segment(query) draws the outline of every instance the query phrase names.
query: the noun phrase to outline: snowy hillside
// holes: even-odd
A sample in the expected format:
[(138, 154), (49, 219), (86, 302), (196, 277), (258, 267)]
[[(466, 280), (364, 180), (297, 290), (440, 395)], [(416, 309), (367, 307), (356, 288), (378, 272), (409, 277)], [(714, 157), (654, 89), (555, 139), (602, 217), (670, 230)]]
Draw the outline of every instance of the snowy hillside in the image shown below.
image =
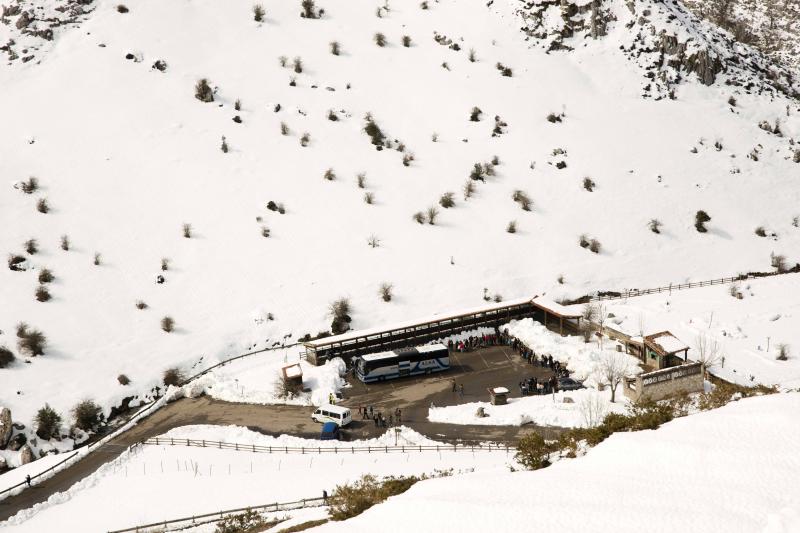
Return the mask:
[(646, 522), (650, 532), (704, 531), (792, 533), (800, 528), (800, 491), (795, 480), (799, 470), (795, 444), (800, 434), (794, 415), (800, 407), (800, 395), (793, 393), (743, 400), (718, 410), (676, 420), (655, 431), (616, 434), (581, 458), (559, 462), (546, 470), (502, 474), (478, 473), (470, 476), (426, 481), (353, 519), (343, 522), (332, 522), (313, 531), (328, 532), (482, 531), (496, 530), (581, 532), (590, 529), (597, 532), (638, 532)]
[[(571, 37), (572, 51), (550, 52), (521, 28), (523, 3), (507, 0), (491, 3), (446, 0), (389, 4), (318, 0), (321, 18), (300, 17), (300, 2), (264, 2), (265, 20), (255, 22), (250, 1), (140, 1), (118, 10), (118, 2), (98, 1), (82, 7), (88, 13), (58, 28), (52, 41), (37, 40), (36, 61), (14, 60), (0, 68), (0, 251), (25, 259), (17, 267), (0, 269), (0, 340), (18, 359), (0, 372), (0, 404), (26, 425), (46, 401), (65, 415), (80, 398), (93, 397), (107, 408), (126, 397), (150, 391), (167, 367), (200, 368), (254, 346), (264, 347), (329, 329), (328, 303), (348, 296), (355, 328), (481, 304), (484, 292), (508, 298), (553, 291), (576, 296), (595, 290), (641, 287), (770, 269), (770, 254), (785, 255), (789, 266), (800, 260), (800, 164), (794, 162), (800, 130), (798, 103), (773, 86), (783, 74), (738, 86), (754, 69), (732, 66), (736, 50), (721, 40), (714, 49), (726, 66), (708, 86), (695, 74), (663, 74), (674, 99), (642, 98), (650, 70), (630, 47), (639, 40), (641, 16), (618, 1), (603, 4), (610, 13), (603, 38)], [(27, 360), (17, 347), (16, 325), (23, 321), (48, 339), (44, 355)], [(658, 11), (682, 42), (689, 36), (716, 37), (714, 30)], [(367, 112), (385, 135), (387, 146), (378, 151), (364, 130)], [(2, 26), (2, 39), (34, 39), (17, 27), (19, 11)], [(35, 298), (43, 268), (52, 270), (48, 302)], [(195, 97), (195, 83), (207, 77), (215, 98), (207, 103)], [(411, 216), (437, 206), (436, 224), (418, 223)], [(711, 215), (704, 234), (694, 228), (698, 209)], [(385, 303), (378, 293), (381, 283), (393, 284), (394, 298)], [(579, 244), (581, 234), (596, 241), (597, 254)], [(444, 209), (437, 201), (451, 191), (456, 205)], [(25, 2), (31, 9), (59, 7), (59, 3)], [(175, 319), (172, 333), (161, 330), (163, 317)]]

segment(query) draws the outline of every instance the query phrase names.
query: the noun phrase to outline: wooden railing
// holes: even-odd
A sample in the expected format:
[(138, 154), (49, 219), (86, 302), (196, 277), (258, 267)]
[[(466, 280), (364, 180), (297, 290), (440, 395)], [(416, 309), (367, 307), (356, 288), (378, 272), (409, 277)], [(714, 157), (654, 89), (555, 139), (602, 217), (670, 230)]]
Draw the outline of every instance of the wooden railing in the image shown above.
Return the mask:
[(292, 502), (274, 503), (227, 510), (161, 521), (118, 530), (108, 531), (108, 533), (128, 533), (133, 532), (142, 533), (174, 531), (221, 520), (228, 516), (251, 511), (259, 513), (266, 513), (313, 507), (319, 507), (325, 505), (325, 498), (308, 498)]
[(433, 445), (358, 446), (318, 447), (262, 446), (261, 445), (204, 440), (161, 437), (154, 437), (143, 441), (142, 445), (204, 447), (202, 448), (224, 449), (254, 453), (276, 453), (321, 454), (325, 453), (338, 454), (373, 453), (398, 453), (435, 451), (439, 452), (484, 451), (499, 451), (512, 452), (517, 450), (505, 444), (483, 443), (476, 445), (445, 444)]

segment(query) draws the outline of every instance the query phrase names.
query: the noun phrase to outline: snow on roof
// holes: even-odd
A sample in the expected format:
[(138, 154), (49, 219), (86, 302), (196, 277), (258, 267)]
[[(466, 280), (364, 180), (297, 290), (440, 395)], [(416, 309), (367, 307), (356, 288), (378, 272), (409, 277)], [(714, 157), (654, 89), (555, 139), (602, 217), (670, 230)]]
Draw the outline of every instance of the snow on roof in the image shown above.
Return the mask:
[(689, 348), (685, 343), (667, 331), (658, 333), (648, 336), (647, 338), (650, 343), (654, 344), (666, 354), (669, 354), (685, 350)]
[(496, 387), (491, 389), (492, 393), (495, 394), (508, 394), (510, 390), (504, 387)]
[(372, 361), (391, 358), (397, 355), (392, 350), (387, 352), (383, 352), (368, 354), (361, 356), (362, 359), (366, 361)]
[(539, 296), (532, 298), (531, 303), (536, 306), (543, 308), (552, 313), (566, 318), (577, 318), (581, 316), (580, 311), (573, 310), (549, 299)]
[(437, 344), (425, 345), (417, 347), (416, 350), (420, 353), (426, 353), (438, 350), (442, 350), (442, 349), (446, 350), (448, 348), (443, 344), (439, 343)]
[(295, 364), (283, 368), (283, 371), (286, 377), (301, 377), (303, 373), (301, 368), (299, 364)]
[(488, 304), (455, 312), (450, 312), (438, 314), (434, 314), (424, 318), (383, 325), (376, 327), (367, 329), (350, 331), (342, 334), (309, 341), (303, 344), (313, 347), (324, 346), (333, 343), (346, 341), (394, 330), (403, 329), (432, 322), (454, 318), (477, 313), (491, 311), (511, 306), (525, 304), (531, 301), (529, 297), (518, 298), (518, 299)]

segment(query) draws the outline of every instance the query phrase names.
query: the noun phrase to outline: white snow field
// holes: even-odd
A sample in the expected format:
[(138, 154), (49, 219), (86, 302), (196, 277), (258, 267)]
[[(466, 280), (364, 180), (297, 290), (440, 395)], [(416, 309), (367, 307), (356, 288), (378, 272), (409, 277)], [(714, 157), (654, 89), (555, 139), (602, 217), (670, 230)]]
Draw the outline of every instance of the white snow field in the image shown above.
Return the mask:
[[(725, 84), (726, 72), (711, 87), (697, 83), (693, 74), (675, 88), (675, 100), (642, 99), (645, 71), (619, 49), (634, 42), (626, 23), (639, 19), (619, 0), (608, 2), (618, 19), (598, 41), (580, 38), (574, 51), (547, 53), (519, 31), (516, 1), (474, 2), (455, 1), (395, 3), (380, 19), (375, 14), (380, 2), (317, 1), (325, 16), (317, 20), (300, 18), (300, 1), (265, 2), (266, 22), (254, 23), (249, 0), (138, 1), (123, 15), (115, 2), (100, 0), (79, 27), (64, 26), (33, 61), (0, 67), (0, 251), (27, 257), (27, 271), (0, 270), (0, 343), (18, 354), (14, 325), (23, 321), (47, 335), (46, 355), (0, 370), (0, 405), (10, 407), (15, 420), (28, 424), (46, 401), (67, 417), (76, 401), (91, 396), (108, 409), (126, 396), (147, 394), (169, 366), (198, 370), (228, 356), (328, 329), (327, 305), (337, 297), (350, 297), (355, 329), (480, 304), (484, 288), (508, 298), (548, 292), (563, 274), (566, 289), (576, 296), (589, 291), (713, 278), (742, 271), (770, 269), (771, 251), (796, 262), (800, 231), (792, 225), (800, 196), (789, 140), (800, 135), (796, 102)], [(390, 140), (400, 140), (416, 158), (406, 167), (397, 149), (375, 150), (362, 128), (369, 111)], [(461, 191), (475, 163), (488, 163), (496, 154), (500, 163), (466, 202)], [(436, 225), (414, 223), (412, 214), (435, 204), (447, 190), (455, 193), (456, 206), (441, 210)], [(52, 301), (36, 302), (37, 275), (43, 267), (53, 270)], [(194, 99), (194, 84), (205, 76), (217, 90), (214, 104)], [(697, 233), (692, 224), (699, 208), (711, 215), (708, 234)], [(41, 188), (29, 196), (13, 186), (34, 175)], [(583, 233), (603, 244), (597, 255), (577, 245)], [(783, 138), (758, 128), (759, 121), (779, 119)], [(511, 199), (515, 190), (525, 191), (533, 203), (527, 212)], [(381, 282), (393, 283), (395, 297), (387, 304), (377, 293)], [(168, 315), (175, 319), (175, 332), (162, 332), (159, 321)], [(454, 41), (459, 52), (434, 41), (434, 31)], [(36, 238), (40, 252), (28, 256), (22, 243)], [(651, 233), (646, 224), (655, 217), (663, 223), (661, 234)], [(775, 232), (778, 239), (756, 237), (756, 225)], [(268, 201), (285, 204), (284, 215), (265, 209)], [(41, 197), (52, 207), (46, 215), (35, 210)], [(565, 112), (562, 123), (547, 122), (547, 114)], [(494, 138), (495, 115), (508, 125)], [(677, 33), (707, 40), (704, 34), (688, 28)], [(474, 105), (483, 110), (477, 123), (468, 119)], [(512, 68), (513, 77), (501, 76), (497, 62)], [(366, 189), (356, 187), (356, 174), (366, 173)], [(59, 249), (61, 235), (70, 237), (70, 251)], [(184, 222), (192, 225), (192, 239), (181, 236)], [(302, 74), (290, 68), (295, 57), (302, 58)], [(585, 176), (596, 182), (592, 193), (582, 187)], [(665, 8), (658, 7), (652, 20), (666, 20)], [(386, 35), (386, 47), (374, 43), (377, 31)], [(150, 67), (159, 59), (168, 63), (165, 72)], [(339, 56), (329, 53), (332, 40), (341, 44)], [(160, 258), (170, 258), (169, 271), (160, 271)], [(121, 373), (132, 379), (127, 387), (116, 382)], [(511, 220), (518, 222), (515, 234), (505, 232)], [(311, 134), (307, 147), (299, 143), (303, 132)], [(149, 306), (141, 311), (133, 305), (139, 298)], [(231, 150), (219, 150), (223, 134)], [(689, 23), (679, 16), (669, 28)], [(381, 246), (367, 246), (373, 233)], [(330, 167), (336, 179), (322, 179)], [(758, 146), (758, 160), (747, 157)]]
[(323, 532), (417, 532), (538, 531), (617, 533), (701, 531), (705, 533), (792, 533), (800, 530), (800, 464), (796, 444), (800, 436), (797, 414), (800, 409), (800, 393), (787, 393), (742, 400), (716, 410), (677, 419), (652, 432), (617, 433), (578, 459), (560, 461), (548, 468), (534, 472), (490, 473), (426, 481), (415, 485), (409, 491), (344, 522), (328, 524), (313, 530)]
[[(268, 454), (183, 446), (147, 446), (106, 465), (65, 492), (54, 495), (48, 501), (21, 512), (0, 525), (2, 531), (31, 532), (54, 531), (67, 526), (66, 531), (104, 531), (227, 509), (321, 497), (323, 489), (331, 493), (336, 485), (354, 480), (367, 473), (382, 476), (406, 474), (435, 474), (436, 470), (453, 469), (454, 475), (477, 471), (508, 471), (507, 465), (513, 463), (513, 451), (458, 451), (390, 453), (349, 453), (349, 447), (395, 445), (394, 430), (372, 440), (347, 442), (306, 440), (288, 436), (272, 437), (262, 435), (241, 427), (188, 426), (170, 431), (164, 437), (200, 439), (267, 446), (342, 447), (344, 453)], [(397, 444), (431, 445), (437, 443), (407, 428), (403, 428)]]

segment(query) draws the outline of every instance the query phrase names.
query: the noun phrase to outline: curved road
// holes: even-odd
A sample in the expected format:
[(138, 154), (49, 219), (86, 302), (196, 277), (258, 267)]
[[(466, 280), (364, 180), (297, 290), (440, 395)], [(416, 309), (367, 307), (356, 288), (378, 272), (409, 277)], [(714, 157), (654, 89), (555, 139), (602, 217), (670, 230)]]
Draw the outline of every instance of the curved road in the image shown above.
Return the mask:
[[(428, 409), (432, 404), (440, 406), (487, 400), (486, 388), (502, 385), (513, 391), (521, 376), (547, 377), (549, 370), (527, 365), (507, 347), (499, 346), (463, 354), (452, 354), (450, 372), (434, 376), (413, 378), (367, 386), (358, 382), (343, 390), (345, 398), (340, 403), (353, 409), (353, 423), (347, 427), (344, 436), (349, 440), (374, 437), (384, 433), (386, 429), (375, 427), (373, 422), (358, 420), (357, 406), (371, 406), (387, 415), (400, 407), (404, 424), (436, 440), (450, 442), (492, 441), (514, 444), (524, 432), (535, 430), (550, 438), (559, 432), (559, 428), (549, 428), (502, 426), (474, 426), (433, 423), (427, 420)], [(319, 425), (310, 419), (311, 407), (276, 405), (236, 404), (203, 397), (194, 399), (183, 399), (165, 406), (141, 421), (136, 425), (66, 469), (15, 496), (0, 500), (0, 522), (5, 521), (19, 511), (45, 501), (53, 494), (64, 491), (118, 456), (131, 445), (181, 426), (198, 424), (243, 426), (267, 435), (289, 434), (314, 439), (319, 437)], [(452, 392), (452, 379), (465, 385), (464, 397)]]

